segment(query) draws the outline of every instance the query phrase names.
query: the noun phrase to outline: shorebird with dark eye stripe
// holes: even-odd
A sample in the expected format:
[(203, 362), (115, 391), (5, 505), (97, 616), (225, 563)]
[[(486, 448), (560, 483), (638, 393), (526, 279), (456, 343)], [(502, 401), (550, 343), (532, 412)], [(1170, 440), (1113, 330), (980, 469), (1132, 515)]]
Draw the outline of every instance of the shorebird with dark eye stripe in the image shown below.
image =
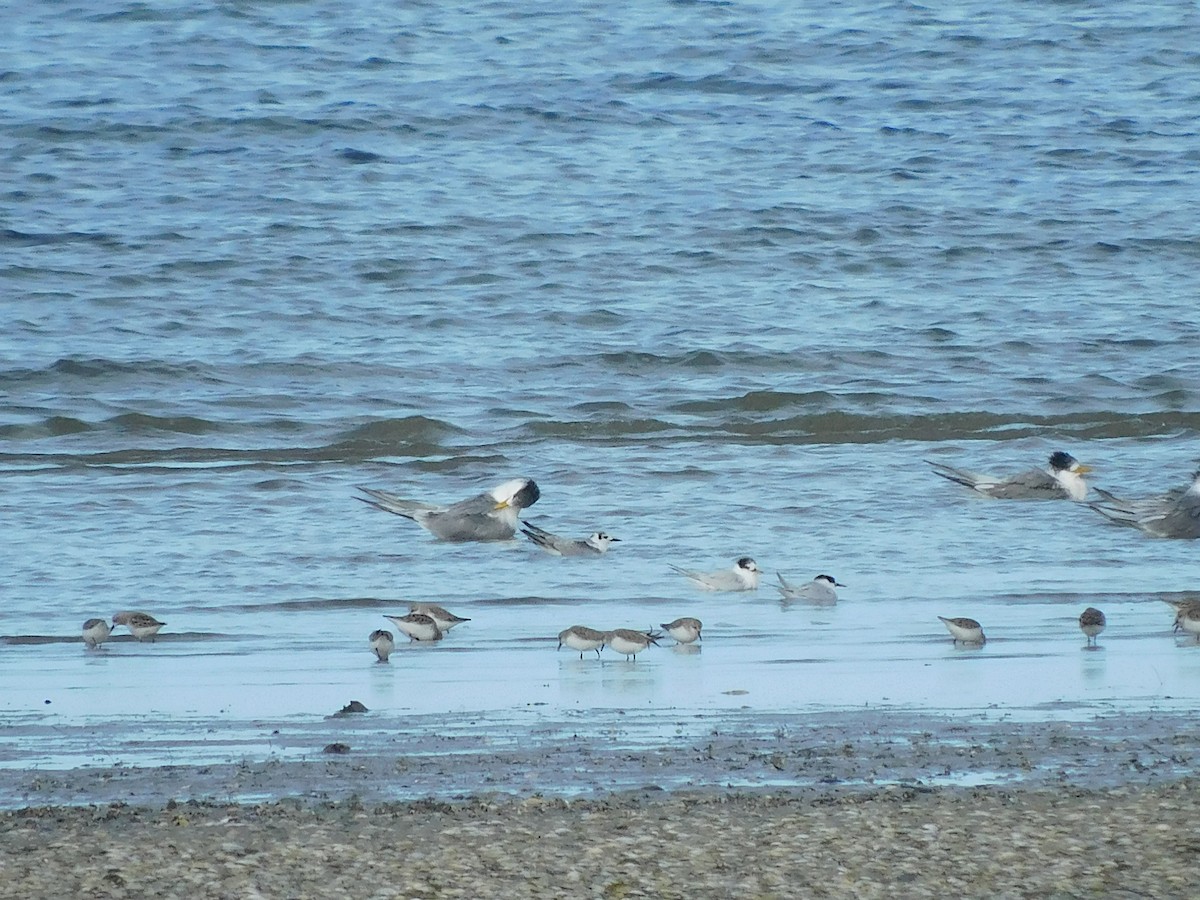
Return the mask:
[(731, 569), (707, 573), (693, 571), (670, 565), (672, 570), (690, 580), (695, 586), (707, 591), (719, 591), (734, 592), (758, 590), (761, 572), (754, 560), (748, 556), (739, 558)]
[(595, 650), (598, 659), (605, 642), (605, 633), (583, 625), (574, 625), (560, 632), (558, 636), (558, 649), (565, 645), (573, 650), (579, 651), (581, 661), (586, 652)]
[(519, 515), (522, 510), (536, 503), (540, 496), (540, 490), (532, 479), (522, 478), (508, 481), (484, 493), (448, 506), (441, 506), (423, 501), (407, 499), (393, 493), (364, 487), (358, 489), (368, 496), (356, 498), (374, 507), (412, 520), (439, 539), (446, 541), (499, 541), (513, 539), (519, 522)]
[(1095, 608), (1089, 607), (1079, 616), (1079, 626), (1087, 638), (1087, 646), (1097, 646), (1097, 636), (1106, 628), (1106, 618), (1103, 612)]
[(1092, 470), (1064, 451), (1057, 451), (1050, 456), (1048, 470), (1033, 469), (1010, 476), (992, 477), (926, 460), (936, 474), (971, 489), (982, 495), (996, 499), (1068, 499), (1081, 502), (1087, 497), (1088, 487), (1082, 476)]
[(986, 640), (980, 623), (973, 619), (965, 617), (956, 617), (950, 618), (938, 616), (939, 620), (943, 623), (954, 639), (954, 643), (975, 644), (983, 644)]

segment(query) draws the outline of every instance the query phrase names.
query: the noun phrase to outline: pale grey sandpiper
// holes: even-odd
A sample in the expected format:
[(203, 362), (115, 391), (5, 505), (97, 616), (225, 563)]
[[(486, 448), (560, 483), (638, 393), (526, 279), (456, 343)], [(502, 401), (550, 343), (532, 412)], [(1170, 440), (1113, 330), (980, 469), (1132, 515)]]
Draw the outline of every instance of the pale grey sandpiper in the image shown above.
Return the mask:
[(532, 479), (520, 478), (508, 481), (484, 493), (448, 506), (441, 506), (423, 501), (407, 499), (393, 493), (364, 487), (357, 488), (368, 496), (356, 498), (377, 508), (412, 520), (442, 541), (499, 541), (513, 539), (517, 528), (521, 510), (534, 504), (540, 496), (540, 490)]
[(663, 623), (659, 626), (673, 639), (679, 644), (683, 645), (690, 644), (701, 639), (702, 622), (698, 618), (688, 617), (680, 617), (669, 623)]
[(605, 644), (616, 652), (625, 656), (627, 661), (634, 661), (637, 654), (643, 651), (652, 644), (657, 645), (657, 636), (650, 632), (642, 632), (630, 629), (616, 629), (605, 633)]
[(758, 590), (761, 572), (754, 560), (748, 556), (737, 559), (732, 568), (709, 573), (704, 573), (669, 565), (672, 570), (690, 580), (693, 584), (706, 591), (725, 591), (732, 592)]
[(1104, 612), (1089, 606), (1079, 617), (1079, 627), (1086, 637), (1088, 646), (1097, 646), (1097, 636), (1106, 629), (1106, 618)]
[(433, 619), (442, 633), (444, 635), (457, 625), (470, 621), (469, 618), (461, 617), (451, 613), (439, 605), (427, 603), (414, 603), (409, 606), (410, 613), (424, 614)]
[(788, 601), (800, 600), (812, 603), (832, 605), (838, 601), (837, 587), (846, 587), (831, 576), (824, 574), (819, 574), (812, 581), (802, 584), (797, 584), (787, 581), (781, 574), (777, 573), (778, 584), (777, 588), (783, 600)]
[(599, 556), (605, 554), (614, 542), (620, 542), (620, 539), (601, 531), (595, 532), (583, 539), (566, 538), (552, 533), (528, 522), (522, 522), (522, 532), (534, 545), (553, 555), (568, 557)]
[(109, 637), (111, 630), (106, 619), (100, 618), (90, 618), (83, 623), (82, 632), (83, 641), (88, 649), (100, 649), (105, 640)]
[(984, 643), (986, 639), (979, 621), (965, 617), (946, 617), (938, 616), (938, 618), (945, 626), (954, 639), (954, 643), (980, 644)]
[(443, 635), (433, 618), (426, 614), (420, 613), (411, 613), (403, 617), (399, 616), (385, 615), (400, 631), (409, 637), (410, 641), (427, 642), (440, 640)]
[(560, 632), (558, 636), (558, 650), (564, 645), (573, 650), (579, 651), (581, 661), (587, 651), (595, 651), (599, 659), (601, 649), (605, 642), (605, 633), (596, 629), (581, 625), (574, 625)]
[(114, 628), (121, 625), (125, 625), (140, 643), (148, 638), (153, 642), (154, 638), (162, 627), (167, 623), (159, 621), (148, 613), (137, 611), (122, 611), (113, 615), (112, 624)]
[(387, 663), (389, 656), (394, 649), (395, 644), (393, 635), (390, 631), (383, 629), (377, 629), (370, 634), (369, 639), (369, 643), (370, 649), (376, 654), (378, 663)]
[(996, 499), (1032, 500), (1037, 499), (1068, 499), (1081, 502), (1087, 497), (1088, 485), (1082, 476), (1093, 470), (1064, 451), (1057, 451), (1050, 456), (1048, 470), (1034, 469), (1008, 476), (993, 477), (926, 460), (936, 474), (946, 479), (969, 488), (982, 495)]

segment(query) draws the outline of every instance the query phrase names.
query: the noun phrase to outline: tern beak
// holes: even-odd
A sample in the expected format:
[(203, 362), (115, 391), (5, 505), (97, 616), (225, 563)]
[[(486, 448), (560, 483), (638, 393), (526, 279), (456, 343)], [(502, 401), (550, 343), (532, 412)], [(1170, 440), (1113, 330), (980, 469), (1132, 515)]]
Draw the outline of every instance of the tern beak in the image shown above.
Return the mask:
[(1077, 464), (1073, 469), (1074, 472), (1078, 474), (1083, 474), (1088, 473), (1093, 471), (1093, 468), (1094, 467), (1082, 464)]
[(495, 504), (494, 510), (499, 510), (504, 509), (509, 507), (510, 505), (509, 501), (502, 501)]

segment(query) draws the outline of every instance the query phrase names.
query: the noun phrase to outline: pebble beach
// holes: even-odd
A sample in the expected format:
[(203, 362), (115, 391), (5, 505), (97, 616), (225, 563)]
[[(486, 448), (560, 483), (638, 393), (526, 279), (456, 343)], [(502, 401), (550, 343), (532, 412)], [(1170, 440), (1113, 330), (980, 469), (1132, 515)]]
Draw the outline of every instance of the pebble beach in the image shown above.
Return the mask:
[(0, 784), (8, 809), (0, 814), (0, 897), (510, 897), (1195, 897), (1200, 885), (1194, 861), (1200, 845), (1200, 782), (1193, 775), (1200, 734), (1185, 715), (1164, 714), (1093, 717), (1077, 721), (1015, 722), (1002, 717), (941, 717), (898, 712), (844, 712), (807, 716), (728, 716), (706, 722), (704, 731), (652, 746), (638, 741), (639, 723), (619, 724), (610, 716), (592, 732), (476, 719), (474, 733), (452, 742), (418, 726), (398, 741), (392, 723), (363, 717), (330, 720), (323, 731), (308, 735), (314, 752), (300, 758), (207, 765), (82, 767), (62, 771), (5, 769)]
[(1200, 886), (1195, 860), (1200, 843), (1195, 779), (1162, 786), (1095, 790), (919, 789), (897, 787), (866, 791), (815, 791), (792, 794), (626, 794), (601, 800), (541, 798), (383, 804), (213, 806), (170, 802), (162, 807), (27, 808), (0, 817), (3, 898), (183, 896), (223, 898), (294, 897), (800, 897), (1194, 897)]

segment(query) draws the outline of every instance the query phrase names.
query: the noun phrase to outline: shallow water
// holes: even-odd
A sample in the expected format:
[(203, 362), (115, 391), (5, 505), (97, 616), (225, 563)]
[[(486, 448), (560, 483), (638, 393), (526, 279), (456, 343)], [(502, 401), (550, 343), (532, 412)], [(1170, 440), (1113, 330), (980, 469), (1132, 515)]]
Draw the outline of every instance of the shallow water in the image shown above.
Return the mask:
[[(1041, 464), (1058, 447), (1097, 467), (1093, 482), (1121, 494), (1152, 494), (1186, 481), (1197, 460), (1197, 241), (1188, 189), (1197, 178), (1195, 79), (1200, 23), (1191, 3), (1146, 10), (960, 4), (953, 15), (910, 5), (841, 5), (815, 20), (785, 4), (672, 4), (669, 17), (518, 7), (195, 6), (32, 7), (14, 12), (0, 110), (9, 188), (0, 197), (6, 327), (0, 330), (1, 715), (13, 740), (0, 765), (71, 765), (88, 757), (54, 729), (128, 728), (128, 761), (162, 759), (135, 738), (148, 728), (176, 736), (172, 759), (211, 758), (195, 723), (257, 748), (256, 720), (323, 717), (353, 698), (388, 716), (524, 709), (802, 712), (829, 709), (1002, 710), (1027, 719), (1196, 707), (1200, 648), (1171, 634), (1170, 600), (1197, 589), (1193, 542), (1147, 540), (1073, 504), (981, 501), (930, 474), (925, 459), (1003, 473)], [(601, 527), (623, 540), (602, 560), (551, 559), (528, 545), (447, 545), (354, 499), (357, 484), (451, 502), (523, 473), (544, 491), (528, 519), (577, 537)], [(571, 624), (646, 628), (685, 614), (705, 621), (699, 653), (653, 647), (634, 662), (556, 652), (554, 634)], [(366, 636), (410, 600), (438, 602), (471, 619), (437, 646), (402, 646), (387, 666), (373, 664)], [(169, 623), (155, 644), (114, 641), (92, 654), (77, 639), (84, 618), (143, 608)], [(666, 565), (715, 570), (748, 553), (766, 570), (763, 589), (743, 596), (698, 594)], [(781, 607), (770, 585), (778, 571), (799, 582), (826, 571), (847, 585), (836, 608)], [(990, 637), (984, 648), (954, 647), (936, 615), (977, 617)], [(1109, 615), (1098, 650), (1086, 650), (1074, 620), (1090, 604)]]

